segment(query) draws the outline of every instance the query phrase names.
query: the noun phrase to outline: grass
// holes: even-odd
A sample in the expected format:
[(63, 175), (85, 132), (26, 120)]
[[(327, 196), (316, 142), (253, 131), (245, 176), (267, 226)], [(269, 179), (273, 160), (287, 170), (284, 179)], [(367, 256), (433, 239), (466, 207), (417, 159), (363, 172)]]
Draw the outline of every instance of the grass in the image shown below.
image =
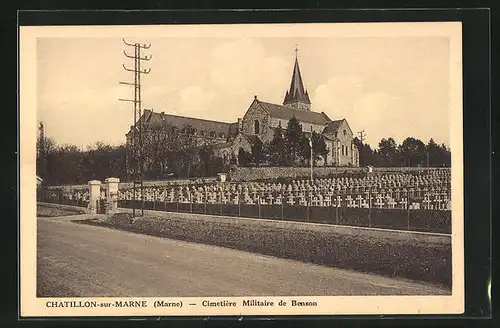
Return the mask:
[(129, 213), (119, 213), (103, 221), (79, 221), (82, 223), (105, 226), (132, 232), (218, 246), (327, 266), (378, 274), (390, 277), (398, 277), (421, 281), (438, 285), (451, 289), (451, 244), (432, 244), (420, 242), (416, 240), (397, 240), (380, 237), (344, 234), (327, 231), (312, 231), (270, 226), (266, 225), (247, 224), (241, 221), (237, 222), (205, 220), (201, 217), (196, 219), (177, 218), (173, 212), (161, 217), (149, 216), (135, 218)]
[(69, 207), (59, 206), (50, 204), (50, 205), (41, 204), (37, 204), (37, 210), (36, 215), (39, 217), (51, 217), (66, 216), (85, 213), (85, 211), (83, 207), (80, 211), (80, 209), (73, 208)]

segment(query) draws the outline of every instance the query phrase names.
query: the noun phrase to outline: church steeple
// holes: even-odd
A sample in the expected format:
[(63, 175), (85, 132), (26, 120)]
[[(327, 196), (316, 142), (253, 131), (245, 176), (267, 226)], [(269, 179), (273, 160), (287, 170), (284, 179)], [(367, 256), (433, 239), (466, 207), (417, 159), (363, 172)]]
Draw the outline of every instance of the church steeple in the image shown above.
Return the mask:
[(296, 54), (295, 63), (290, 86), (290, 89), (286, 92), (284, 100), (283, 105), (300, 109), (306, 110), (310, 110), (311, 103), (308, 94), (307, 90), (305, 90), (302, 79), (298, 62), (298, 58), (297, 54), (298, 50), (297, 47), (295, 50)]

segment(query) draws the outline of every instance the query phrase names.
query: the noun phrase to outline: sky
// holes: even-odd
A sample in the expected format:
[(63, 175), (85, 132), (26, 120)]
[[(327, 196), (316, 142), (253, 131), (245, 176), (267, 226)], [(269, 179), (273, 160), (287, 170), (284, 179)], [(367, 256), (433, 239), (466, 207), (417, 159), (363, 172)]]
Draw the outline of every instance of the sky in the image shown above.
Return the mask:
[[(400, 144), (408, 135), (426, 142), (432, 137), (438, 143), (450, 144), (449, 128), (450, 50), (449, 39), (444, 37), (416, 37), (352, 38), (328, 37), (308, 38), (244, 37), (226, 38), (176, 38), (172, 37), (128, 40), (151, 43), (151, 48), (144, 51), (142, 55), (152, 55), (152, 60), (143, 64), (145, 68), (151, 68), (151, 73), (142, 77), (142, 90), (143, 108), (166, 113), (229, 122), (235, 122), (244, 115), (256, 94), (261, 101), (282, 104), (285, 92), (289, 88), (295, 57), (295, 47), (298, 46), (298, 58), (304, 84), (309, 93), (313, 111), (324, 111), (332, 120), (346, 118), (354, 134), (365, 131), (365, 141), (376, 148), (381, 138), (393, 137)], [(118, 101), (119, 98), (133, 98), (133, 90), (131, 86), (120, 85), (118, 81), (133, 82), (133, 73), (124, 70), (122, 64), (133, 69), (133, 61), (125, 57), (124, 50), (131, 54), (134, 49), (125, 46), (120, 38), (76, 38), (55, 37), (37, 39), (37, 120), (44, 123), (46, 136), (53, 138), (59, 144), (73, 144), (83, 148), (99, 141), (116, 145), (125, 142), (125, 135), (133, 122), (133, 103)]]

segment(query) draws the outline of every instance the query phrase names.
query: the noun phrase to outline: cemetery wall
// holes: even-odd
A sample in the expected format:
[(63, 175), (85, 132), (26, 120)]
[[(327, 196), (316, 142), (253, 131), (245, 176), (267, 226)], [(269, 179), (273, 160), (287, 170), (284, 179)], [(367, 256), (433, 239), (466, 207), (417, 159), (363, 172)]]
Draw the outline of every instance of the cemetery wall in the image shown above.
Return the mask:
[[(310, 178), (310, 167), (261, 167), (257, 168), (253, 167), (240, 167), (229, 174), (230, 181), (250, 181), (271, 179), (280, 178)], [(313, 170), (313, 177), (319, 178), (333, 175), (334, 176), (339, 176), (346, 174), (367, 173), (369, 168), (363, 167), (315, 167)], [(414, 172), (429, 170), (428, 168), (406, 167), (381, 167), (377, 168), (373, 168), (373, 173), (378, 174), (401, 172), (401, 173)], [(431, 169), (436, 170), (436, 168)]]
[[(187, 185), (192, 183), (199, 184), (213, 183), (218, 179), (215, 177), (206, 177), (204, 178), (183, 179), (155, 180), (144, 180), (144, 187), (157, 187), (174, 186)], [(77, 190), (88, 190), (88, 184), (83, 185), (60, 185), (48, 186), (47, 189), (52, 190), (60, 189), (64, 191)], [(118, 184), (120, 189), (128, 189), (133, 187), (133, 182), (122, 182)], [(100, 182), (104, 185), (104, 181)]]
[(122, 214), (107, 219), (106, 224), (112, 227), (134, 232), (230, 248), (333, 267), (372, 273), (388, 276), (419, 280), (451, 287), (451, 242), (428, 243), (410, 239), (403, 241), (383, 237), (384, 233), (380, 232), (379, 236), (373, 235), (366, 236), (344, 233), (325, 228), (319, 230), (317, 226), (291, 223), (275, 222), (262, 224), (248, 223), (248, 220), (236, 219), (226, 219), (212, 220), (206, 215), (189, 216), (187, 220), (185, 215), (162, 213), (156, 216), (150, 215), (130, 221), (131, 214)]

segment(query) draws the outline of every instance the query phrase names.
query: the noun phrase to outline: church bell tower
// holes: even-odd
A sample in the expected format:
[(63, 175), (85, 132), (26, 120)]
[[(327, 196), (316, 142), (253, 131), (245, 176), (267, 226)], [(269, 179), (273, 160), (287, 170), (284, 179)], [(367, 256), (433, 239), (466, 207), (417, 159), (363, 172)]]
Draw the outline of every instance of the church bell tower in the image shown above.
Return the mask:
[(298, 54), (298, 50), (296, 47), (295, 52), (296, 52), (295, 63), (291, 81), (290, 88), (286, 93), (284, 98), (283, 105), (297, 109), (310, 111), (311, 103), (308, 94), (307, 90), (305, 90), (301, 75), (299, 66), (297, 52)]

